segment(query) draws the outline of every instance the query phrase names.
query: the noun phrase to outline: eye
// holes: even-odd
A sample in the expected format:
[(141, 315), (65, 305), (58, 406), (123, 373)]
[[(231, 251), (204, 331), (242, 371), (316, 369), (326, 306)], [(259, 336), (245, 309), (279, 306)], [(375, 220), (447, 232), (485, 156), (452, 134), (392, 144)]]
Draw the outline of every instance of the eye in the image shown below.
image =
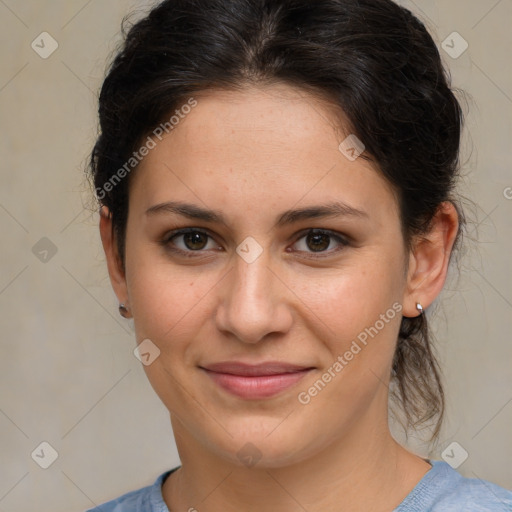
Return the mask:
[[(299, 238), (295, 244), (300, 246), (299, 252), (306, 252), (310, 254), (314, 257), (325, 257), (323, 256), (316, 256), (315, 253), (328, 253), (328, 255), (339, 251), (345, 246), (349, 245), (348, 241), (336, 233), (327, 230), (316, 229), (310, 230), (303, 236)], [(333, 250), (327, 250), (334, 245), (338, 245), (338, 248)]]
[[(185, 228), (171, 233), (161, 242), (168, 250), (188, 256), (193, 256), (192, 252), (202, 252), (206, 250), (215, 249), (219, 248), (218, 244), (214, 243), (213, 238), (205, 231), (195, 228)], [(212, 243), (210, 247), (208, 247), (208, 242), (210, 238)]]
[[(166, 249), (174, 253), (188, 257), (193, 257), (198, 256), (203, 252), (220, 248), (213, 238), (208, 232), (198, 228), (184, 228), (170, 233), (160, 242)], [(339, 251), (349, 244), (347, 240), (338, 234), (328, 230), (315, 229), (305, 230), (303, 235), (293, 244), (299, 246), (298, 252), (303, 252), (308, 253), (311, 257), (315, 257), (319, 258), (328, 256)], [(336, 249), (332, 249), (333, 245), (339, 247)], [(287, 252), (293, 252), (288, 249)]]

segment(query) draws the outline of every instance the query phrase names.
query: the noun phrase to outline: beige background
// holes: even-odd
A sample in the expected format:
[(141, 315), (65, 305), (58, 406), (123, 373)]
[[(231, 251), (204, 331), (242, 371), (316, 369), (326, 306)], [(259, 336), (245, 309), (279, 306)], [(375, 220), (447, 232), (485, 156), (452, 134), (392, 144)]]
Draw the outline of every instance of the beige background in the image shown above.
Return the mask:
[[(167, 412), (151, 388), (133, 351), (135, 344), (131, 324), (117, 315), (117, 304), (109, 283), (97, 230), (98, 216), (90, 211), (90, 196), (81, 173), (95, 136), (96, 93), (101, 82), (107, 58), (118, 40), (120, 19), (140, 2), (121, 0), (0, 0), (0, 118), (2, 123), (0, 200), (1, 262), (0, 272), (1, 382), (0, 411), (0, 512), (39, 511), (80, 511), (152, 482), (158, 474), (179, 464)], [(512, 489), (512, 338), (512, 198), (511, 152), (512, 76), (510, 68), (512, 0), (403, 1), (427, 23), (439, 44), (455, 30), (469, 43), (469, 49), (456, 60), (441, 50), (456, 85), (471, 93), (465, 142), (463, 193), (479, 206), (467, 210), (472, 223), (466, 254), (460, 263), (460, 278), (454, 272), (439, 302), (435, 329), (446, 378), (448, 416), (439, 444), (431, 456), (436, 459), (455, 440), (470, 454), (457, 471), (468, 477), (482, 478)], [(60, 46), (48, 59), (42, 59), (31, 47), (31, 43), (42, 31), (50, 32)], [(58, 459), (47, 469), (40, 468), (30, 455), (45, 440), (58, 452)], [(46, 236), (58, 251), (41, 262), (47, 242), (32, 248)], [(423, 452), (425, 447), (413, 438), (410, 447)]]

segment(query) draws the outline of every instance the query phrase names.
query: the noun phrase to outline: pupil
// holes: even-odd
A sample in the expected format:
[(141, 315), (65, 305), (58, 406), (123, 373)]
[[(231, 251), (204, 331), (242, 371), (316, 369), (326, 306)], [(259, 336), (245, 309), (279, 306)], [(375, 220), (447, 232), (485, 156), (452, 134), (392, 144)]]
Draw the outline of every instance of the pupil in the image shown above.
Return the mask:
[[(202, 233), (196, 232), (192, 232), (190, 233), (186, 233), (184, 236), (184, 241), (186, 246), (190, 249), (201, 249), (204, 247), (205, 243), (201, 243), (201, 237), (203, 237), (203, 242), (205, 242), (205, 235)], [(195, 245), (199, 243), (199, 247)]]
[(329, 235), (321, 233), (314, 233), (307, 236), (307, 243), (313, 241), (313, 247), (309, 248), (315, 251), (321, 251), (326, 249), (329, 245)]

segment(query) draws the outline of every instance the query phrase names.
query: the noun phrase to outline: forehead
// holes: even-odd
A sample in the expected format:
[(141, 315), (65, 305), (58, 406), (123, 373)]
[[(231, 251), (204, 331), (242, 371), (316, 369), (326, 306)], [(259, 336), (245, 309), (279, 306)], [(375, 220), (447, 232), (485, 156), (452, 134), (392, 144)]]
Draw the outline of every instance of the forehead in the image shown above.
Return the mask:
[(361, 158), (351, 161), (340, 152), (339, 145), (349, 134), (346, 129), (342, 110), (306, 92), (282, 85), (261, 88), (248, 88), (238, 91), (209, 91), (193, 97), (198, 102), (142, 161), (134, 176), (130, 189), (130, 203), (141, 200), (146, 207), (178, 197), (226, 209), (231, 205), (260, 210), (264, 204), (267, 209), (285, 200), (293, 204), (334, 200), (342, 200), (358, 209), (364, 202), (370, 209), (385, 202), (387, 210), (394, 199), (392, 190), (373, 162)]
[(297, 159), (315, 147), (316, 153), (338, 147), (337, 139), (341, 137), (343, 119), (343, 114), (339, 108), (304, 91), (281, 84), (262, 87), (247, 87), (241, 90), (221, 90), (207, 91), (196, 97), (198, 104), (179, 127), (181, 138), (191, 142), (197, 142), (196, 154), (207, 152), (242, 159), (252, 154), (261, 156), (258, 160), (268, 157), (275, 161), (279, 159), (279, 155), (284, 155), (288, 158)]

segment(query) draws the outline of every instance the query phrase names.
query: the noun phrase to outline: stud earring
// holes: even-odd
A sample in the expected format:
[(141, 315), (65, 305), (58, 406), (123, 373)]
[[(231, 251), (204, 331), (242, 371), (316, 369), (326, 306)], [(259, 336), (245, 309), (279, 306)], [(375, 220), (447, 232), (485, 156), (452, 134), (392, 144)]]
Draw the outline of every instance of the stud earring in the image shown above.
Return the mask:
[(420, 303), (416, 303), (416, 309), (419, 311), (420, 315), (423, 314), (423, 308), (421, 304)]
[(128, 318), (128, 314), (129, 310), (126, 306), (125, 304), (121, 303), (119, 305), (119, 311), (120, 315), (124, 317), (124, 318)]

